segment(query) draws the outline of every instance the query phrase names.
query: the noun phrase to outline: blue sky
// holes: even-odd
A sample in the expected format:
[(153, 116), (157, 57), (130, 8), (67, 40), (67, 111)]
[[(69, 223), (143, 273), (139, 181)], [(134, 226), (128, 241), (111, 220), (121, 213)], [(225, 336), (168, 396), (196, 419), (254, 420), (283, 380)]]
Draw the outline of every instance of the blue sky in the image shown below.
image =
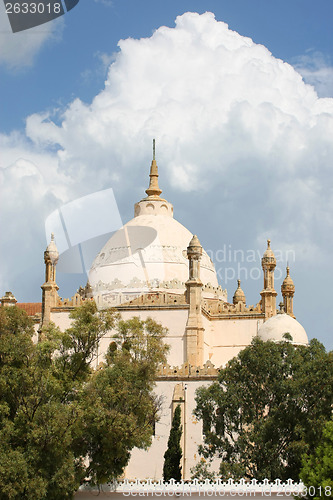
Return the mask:
[[(165, 195), (175, 206), (175, 217), (198, 236), (215, 261), (222, 286), (227, 288), (231, 300), (238, 276), (228, 277), (221, 257), (223, 249), (242, 250), (245, 262), (250, 251), (264, 252), (266, 237), (272, 237), (272, 247), (281, 253), (280, 267), (284, 269), (288, 248), (294, 252), (291, 273), (296, 284), (295, 313), (310, 337), (317, 337), (331, 349), (333, 318), (330, 302), (330, 284), (332, 280), (332, 167), (333, 103), (333, 83), (332, 55), (333, 49), (333, 4), (330, 0), (256, 1), (245, 0), (175, 1), (81, 0), (77, 6), (62, 18), (27, 32), (11, 34), (4, 12), (0, 10), (0, 133), (2, 153), (0, 159), (3, 186), (2, 209), (1, 294), (11, 289), (20, 301), (39, 301), (43, 277), (44, 223), (48, 215), (62, 204), (95, 191), (113, 187), (123, 222), (132, 217), (132, 206), (144, 193), (151, 154), (151, 138), (156, 134), (162, 187)], [(242, 279), (242, 286), (251, 304), (259, 300), (263, 281), (249, 278), (251, 262), (239, 263), (233, 257), (228, 264)], [(72, 296), (83, 277), (59, 275), (62, 296)], [(196, 53), (204, 76), (191, 101), (193, 84), (188, 75), (196, 72)], [(203, 13), (212, 12), (216, 18), (183, 18), (175, 30), (175, 18), (187, 12)], [(308, 87), (279, 59), (292, 65), (313, 88)], [(225, 52), (216, 49), (224, 41), (231, 44)], [(141, 41), (118, 45), (118, 41), (130, 38)], [(222, 32), (218, 22), (228, 23), (229, 31)], [(234, 40), (230, 30), (239, 33), (240, 39)], [(244, 37), (250, 37), (255, 44), (251, 47)], [(167, 80), (166, 92), (158, 92)], [(164, 32), (160, 26), (168, 26), (172, 31)], [(279, 292), (282, 277), (275, 286)], [(185, 63), (190, 57), (194, 65)], [(199, 151), (192, 151), (194, 142)]]

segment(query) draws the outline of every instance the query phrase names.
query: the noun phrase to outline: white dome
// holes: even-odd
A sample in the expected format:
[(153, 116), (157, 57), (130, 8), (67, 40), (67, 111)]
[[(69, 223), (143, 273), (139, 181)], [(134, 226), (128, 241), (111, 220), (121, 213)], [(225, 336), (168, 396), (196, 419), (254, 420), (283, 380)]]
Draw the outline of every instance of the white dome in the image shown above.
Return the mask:
[(259, 338), (265, 341), (271, 340), (277, 342), (281, 341), (285, 341), (284, 335), (287, 333), (291, 334), (293, 344), (302, 345), (308, 345), (308, 339), (305, 330), (301, 324), (289, 315), (284, 313), (282, 314), (278, 314), (274, 316), (269, 319), (259, 328), (258, 335)]
[[(150, 215), (146, 214), (134, 218), (112, 236), (95, 259), (90, 271), (89, 280), (92, 286), (100, 281), (108, 285), (115, 283), (118, 289), (120, 284), (127, 288), (146, 288), (150, 289), (185, 290), (185, 283), (188, 279), (189, 273), (189, 263), (186, 250), (192, 238), (192, 233), (172, 217), (165, 215)], [(204, 249), (201, 260), (200, 278), (204, 285), (209, 283), (214, 287), (219, 287), (214, 266)]]
[[(185, 283), (189, 278), (189, 262), (187, 258), (187, 248), (193, 236), (191, 232), (173, 218), (173, 205), (160, 197), (161, 191), (158, 185), (158, 169), (155, 159), (153, 159), (150, 172), (150, 184), (146, 192), (148, 196), (135, 204), (134, 218), (112, 236), (95, 259), (89, 274), (89, 281), (92, 287), (94, 295), (103, 295), (102, 300), (114, 305), (125, 303), (136, 297), (155, 291), (166, 291), (183, 295), (186, 289)], [(223, 297), (224, 293), (219, 286), (214, 266), (207, 254), (203, 249), (200, 265), (200, 278), (204, 285), (203, 296), (210, 297), (217, 294)]]

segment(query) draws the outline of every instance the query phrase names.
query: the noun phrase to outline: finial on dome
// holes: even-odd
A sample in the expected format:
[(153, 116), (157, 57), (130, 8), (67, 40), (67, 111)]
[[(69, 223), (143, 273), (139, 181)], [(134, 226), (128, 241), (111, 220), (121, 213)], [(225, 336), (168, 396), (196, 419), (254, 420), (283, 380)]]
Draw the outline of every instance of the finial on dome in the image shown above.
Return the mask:
[(159, 173), (158, 175), (158, 167), (155, 158), (155, 139), (153, 139), (153, 159), (151, 164), (150, 173), (150, 183), (148, 188), (146, 191), (148, 197), (153, 199), (160, 198), (160, 193), (161, 195), (162, 191), (159, 187), (158, 182)]
[(267, 239), (267, 248), (271, 248), (270, 247), (271, 240), (269, 239)]
[(54, 234), (52, 231), (51, 236), (51, 241), (54, 241), (54, 237), (55, 239)]

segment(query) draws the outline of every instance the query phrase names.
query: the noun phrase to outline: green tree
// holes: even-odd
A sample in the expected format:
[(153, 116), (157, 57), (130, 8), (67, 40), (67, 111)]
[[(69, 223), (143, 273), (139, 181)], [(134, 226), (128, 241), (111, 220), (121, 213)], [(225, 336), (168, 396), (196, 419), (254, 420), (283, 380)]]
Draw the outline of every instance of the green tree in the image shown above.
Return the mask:
[(204, 481), (208, 479), (210, 481), (214, 481), (216, 478), (216, 474), (212, 471), (210, 470), (209, 465), (206, 460), (202, 457), (199, 461), (195, 466), (191, 468), (191, 479), (197, 479), (200, 481)]
[(168, 441), (168, 447), (164, 455), (164, 460), (163, 475), (164, 481), (168, 481), (173, 478), (176, 482), (181, 480), (181, 467), (180, 463), (182, 455), (182, 450), (180, 445), (180, 441), (182, 433), (181, 418), (181, 409), (180, 405), (177, 405), (173, 417), (172, 424)]
[(285, 480), (290, 478), (298, 481), (301, 464), (301, 457), (304, 452), (312, 452), (319, 441), (324, 423), (330, 418), (333, 399), (333, 353), (326, 353), (324, 346), (314, 339), (308, 346), (294, 346), (288, 341), (276, 343), (254, 339), (251, 345), (243, 350), (227, 364), (226, 368), (220, 371), (218, 382), (206, 388), (202, 387), (197, 390), (195, 415), (203, 421), (204, 443), (200, 450), (204, 458), (221, 457), (220, 474), (222, 478), (277, 479)]
[(161, 341), (166, 333), (165, 329), (150, 318), (144, 321), (136, 317), (126, 321), (119, 321), (114, 342), (110, 344), (103, 368), (95, 372), (83, 390), (84, 413), (84, 419), (82, 423), (83, 435), (83, 447), (90, 459), (88, 474), (94, 484), (113, 480), (122, 473), (129, 460), (131, 450), (135, 447), (146, 449), (151, 443), (154, 422), (157, 418), (160, 402), (152, 393), (159, 363), (165, 362), (165, 357), (168, 347)]
[(333, 420), (331, 419), (324, 427), (322, 437), (314, 452), (308, 455), (303, 455), (303, 466), (300, 473), (300, 477), (307, 488), (308, 494), (306, 498), (315, 500), (319, 500), (321, 498), (333, 498)]
[[(16, 307), (0, 307), (0, 500), (18, 499), (51, 500), (70, 499), (81, 483), (88, 477), (93, 484), (113, 478), (122, 473), (134, 446), (147, 447), (152, 433), (151, 423), (158, 410), (158, 404), (152, 395), (153, 381), (158, 363), (164, 360), (167, 347), (161, 342), (166, 330), (149, 318), (143, 323), (137, 318), (124, 323), (114, 311), (98, 311), (93, 302), (89, 302), (71, 312), (72, 326), (63, 332), (53, 325), (43, 331), (39, 343), (33, 343), (34, 330), (28, 317)], [(110, 347), (105, 364), (97, 371), (91, 370), (91, 363), (96, 358), (98, 343), (111, 328), (117, 328), (117, 337)]]

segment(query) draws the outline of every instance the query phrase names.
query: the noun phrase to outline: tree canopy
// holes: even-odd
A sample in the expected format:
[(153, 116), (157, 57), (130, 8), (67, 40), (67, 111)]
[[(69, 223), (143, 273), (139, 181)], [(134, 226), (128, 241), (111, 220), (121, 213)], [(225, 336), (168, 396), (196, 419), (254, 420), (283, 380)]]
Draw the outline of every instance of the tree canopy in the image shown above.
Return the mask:
[(221, 457), (220, 474), (222, 478), (277, 479), (285, 480), (289, 478), (298, 480), (301, 467), (302, 453), (312, 453), (320, 439), (324, 424), (331, 416), (333, 397), (333, 359), (332, 352), (326, 353), (324, 346), (316, 340), (312, 340), (308, 346), (295, 346), (286, 340), (280, 343), (264, 342), (256, 338), (251, 345), (244, 349), (220, 371), (218, 381), (207, 387), (197, 389), (195, 416), (203, 420), (204, 444), (199, 451), (206, 458)]
[(303, 458), (303, 466), (301, 470), (300, 476), (307, 489), (307, 493), (306, 497), (310, 499), (317, 500), (321, 498), (333, 498), (333, 418), (324, 425), (324, 427), (322, 436), (313, 453), (304, 455)]
[[(165, 360), (167, 346), (161, 341), (167, 330), (149, 318), (145, 321), (135, 318), (123, 322), (113, 310), (98, 311), (93, 302), (88, 302), (71, 313), (72, 323), (70, 328), (62, 332), (52, 324), (42, 332), (40, 343), (33, 343), (34, 331), (31, 322), (24, 312), (15, 307), (0, 307), (0, 500), (18, 499), (51, 500), (70, 499), (81, 483), (87, 480), (94, 484), (109, 481), (120, 475), (127, 464), (133, 447), (145, 448), (150, 445), (154, 420), (157, 416), (158, 404), (152, 392), (158, 363)], [(116, 337), (109, 347), (105, 361), (96, 371), (92, 370), (91, 363), (96, 357), (100, 340), (111, 328), (116, 328)]]

